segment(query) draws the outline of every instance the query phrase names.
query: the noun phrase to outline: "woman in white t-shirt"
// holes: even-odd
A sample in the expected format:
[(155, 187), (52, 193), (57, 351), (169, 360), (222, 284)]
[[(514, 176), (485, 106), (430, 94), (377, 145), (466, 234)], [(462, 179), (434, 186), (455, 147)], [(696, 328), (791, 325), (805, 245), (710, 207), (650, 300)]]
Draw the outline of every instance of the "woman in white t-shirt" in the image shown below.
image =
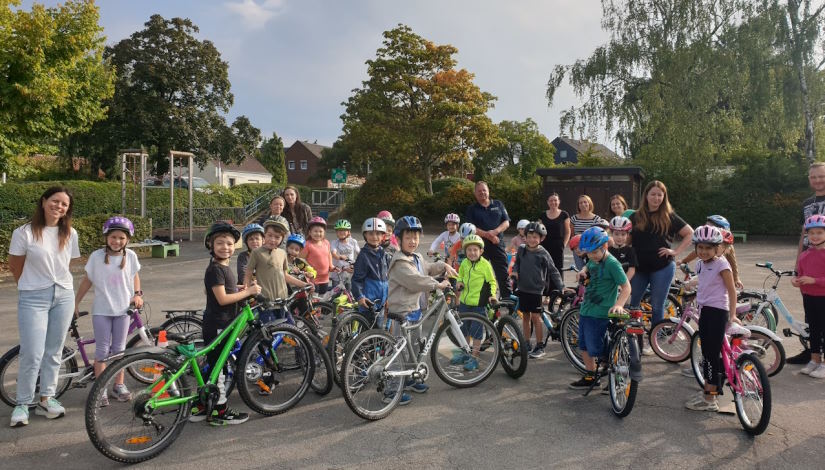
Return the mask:
[[(120, 216), (109, 217), (102, 227), (106, 246), (92, 253), (89, 258), (85, 267), (86, 274), (79, 287), (76, 298), (75, 311), (90, 288), (94, 286), (94, 299), (92, 307), (92, 320), (95, 338), (95, 375), (99, 376), (105, 368), (105, 360), (109, 355), (122, 352), (125, 348), (130, 323), (129, 308), (132, 303), (139, 309), (143, 304), (139, 275), (140, 266), (136, 253), (126, 247), (134, 233), (134, 225), (128, 218)], [(132, 395), (125, 385), (122, 372), (115, 379), (111, 396), (121, 402), (131, 400)], [(108, 391), (104, 390), (98, 405), (108, 406)]]
[(62, 417), (66, 411), (54, 397), (57, 383), (63, 345), (72, 316), (74, 305), (73, 279), (69, 268), (70, 259), (80, 257), (77, 233), (71, 226), (73, 202), (71, 193), (66, 187), (56, 186), (46, 190), (40, 198), (32, 221), (14, 230), (9, 249), (9, 267), (18, 285), (18, 324), (20, 340), (20, 362), (16, 394), (17, 404), (12, 413), (11, 427), (27, 425), (29, 417), (29, 405), (34, 403), (38, 374), (40, 378), (40, 399), (34, 413), (52, 419)]

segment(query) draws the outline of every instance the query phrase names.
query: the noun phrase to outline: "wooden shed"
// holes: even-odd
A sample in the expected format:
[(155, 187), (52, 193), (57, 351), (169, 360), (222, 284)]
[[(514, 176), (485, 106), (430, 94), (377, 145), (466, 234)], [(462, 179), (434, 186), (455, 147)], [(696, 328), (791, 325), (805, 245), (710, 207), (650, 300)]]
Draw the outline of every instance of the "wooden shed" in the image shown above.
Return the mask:
[(543, 192), (545, 200), (551, 193), (558, 193), (561, 201), (561, 208), (572, 215), (577, 212), (576, 205), (578, 197), (583, 194), (588, 195), (593, 201), (596, 214), (603, 217), (609, 216), (609, 202), (612, 195), (621, 194), (628, 203), (630, 208), (638, 208), (640, 200), (644, 175), (640, 167), (599, 167), (595, 168), (540, 168), (535, 171), (543, 180)]

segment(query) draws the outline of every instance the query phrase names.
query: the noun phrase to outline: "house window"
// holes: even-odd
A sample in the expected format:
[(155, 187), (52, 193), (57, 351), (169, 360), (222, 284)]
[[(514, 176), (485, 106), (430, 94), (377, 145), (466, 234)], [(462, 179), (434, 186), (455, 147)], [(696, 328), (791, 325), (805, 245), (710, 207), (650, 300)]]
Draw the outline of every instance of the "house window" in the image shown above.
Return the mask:
[(559, 152), (559, 156), (560, 160), (564, 160), (567, 159), (567, 150), (560, 150)]
[(258, 184), (259, 182), (259, 180), (248, 180), (247, 183), (252, 184)]
[(303, 170), (307, 170), (307, 161), (305, 160), (301, 160), (300, 163), (300, 169)]
[(228, 179), (229, 183), (229, 186), (230, 188), (235, 186), (236, 184), (236, 178), (230, 178)]
[(295, 170), (295, 162), (293, 161), (289, 161), (288, 164), (288, 169), (291, 170)]

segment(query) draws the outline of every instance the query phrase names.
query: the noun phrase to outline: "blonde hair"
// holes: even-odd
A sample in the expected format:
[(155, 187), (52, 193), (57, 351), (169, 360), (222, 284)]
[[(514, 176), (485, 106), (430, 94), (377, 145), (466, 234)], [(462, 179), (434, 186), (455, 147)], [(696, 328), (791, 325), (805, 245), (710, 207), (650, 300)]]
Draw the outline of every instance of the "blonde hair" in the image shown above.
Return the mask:
[(589, 205), (589, 209), (591, 213), (594, 211), (594, 205), (592, 199), (587, 195), (580, 195), (577, 199), (577, 213), (578, 213), (582, 212), (578, 205), (579, 202), (583, 199), (587, 201)]
[[(671, 214), (673, 214), (673, 210), (669, 200), (666, 186), (661, 181), (655, 180), (648, 184), (643, 192), (641, 204), (639, 208), (636, 212), (636, 224), (633, 226), (641, 231), (646, 231), (650, 225), (651, 230), (647, 230), (665, 237), (670, 230), (671, 224)], [(654, 188), (659, 188), (664, 194), (663, 201), (656, 212), (651, 213), (648, 206), (647, 197), (649, 193)]]
[[(623, 211), (625, 211), (628, 209), (628, 205), (624, 197), (620, 194), (615, 194), (610, 198), (609, 202), (608, 213), (612, 218), (613, 214), (609, 211), (612, 211), (612, 202), (615, 200), (619, 200), (622, 204), (624, 208)], [(623, 214), (619, 214), (617, 215), (621, 215)]]

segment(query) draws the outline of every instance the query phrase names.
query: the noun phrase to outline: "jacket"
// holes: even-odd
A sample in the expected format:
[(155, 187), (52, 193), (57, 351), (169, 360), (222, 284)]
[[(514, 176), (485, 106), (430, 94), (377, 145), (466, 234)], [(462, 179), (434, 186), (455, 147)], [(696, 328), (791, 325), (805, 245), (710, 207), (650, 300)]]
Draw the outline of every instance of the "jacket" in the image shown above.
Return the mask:
[(387, 302), (387, 307), (390, 313), (405, 313), (418, 310), (422, 307), (420, 301), (421, 295), (435, 289), (439, 283), (431, 276), (444, 274), (447, 265), (443, 262), (430, 263), (422, 259), (421, 255), (417, 253), (406, 255), (399, 249), (393, 256), (389, 266), (389, 292)]
[(518, 290), (527, 293), (540, 295), (551, 290), (563, 290), (564, 286), (560, 274), (553, 263), (552, 259), (548, 252), (540, 244), (535, 251), (529, 250), (525, 244), (518, 248), (513, 269), (513, 273), (518, 274)]
[(487, 304), (489, 297), (496, 295), (498, 289), (496, 280), (491, 263), (481, 256), (478, 261), (474, 262), (467, 258), (461, 263), (458, 273), (458, 281), (464, 284), (459, 300), (461, 304), (469, 306), (482, 306)]
[(382, 307), (386, 301), (388, 292), (388, 262), (383, 248), (381, 246), (374, 248), (366, 244), (360, 251), (353, 267), (353, 274), (351, 280), (351, 292), (356, 301), (365, 298), (371, 301), (379, 299), (380, 304), (376, 306), (376, 310)]

